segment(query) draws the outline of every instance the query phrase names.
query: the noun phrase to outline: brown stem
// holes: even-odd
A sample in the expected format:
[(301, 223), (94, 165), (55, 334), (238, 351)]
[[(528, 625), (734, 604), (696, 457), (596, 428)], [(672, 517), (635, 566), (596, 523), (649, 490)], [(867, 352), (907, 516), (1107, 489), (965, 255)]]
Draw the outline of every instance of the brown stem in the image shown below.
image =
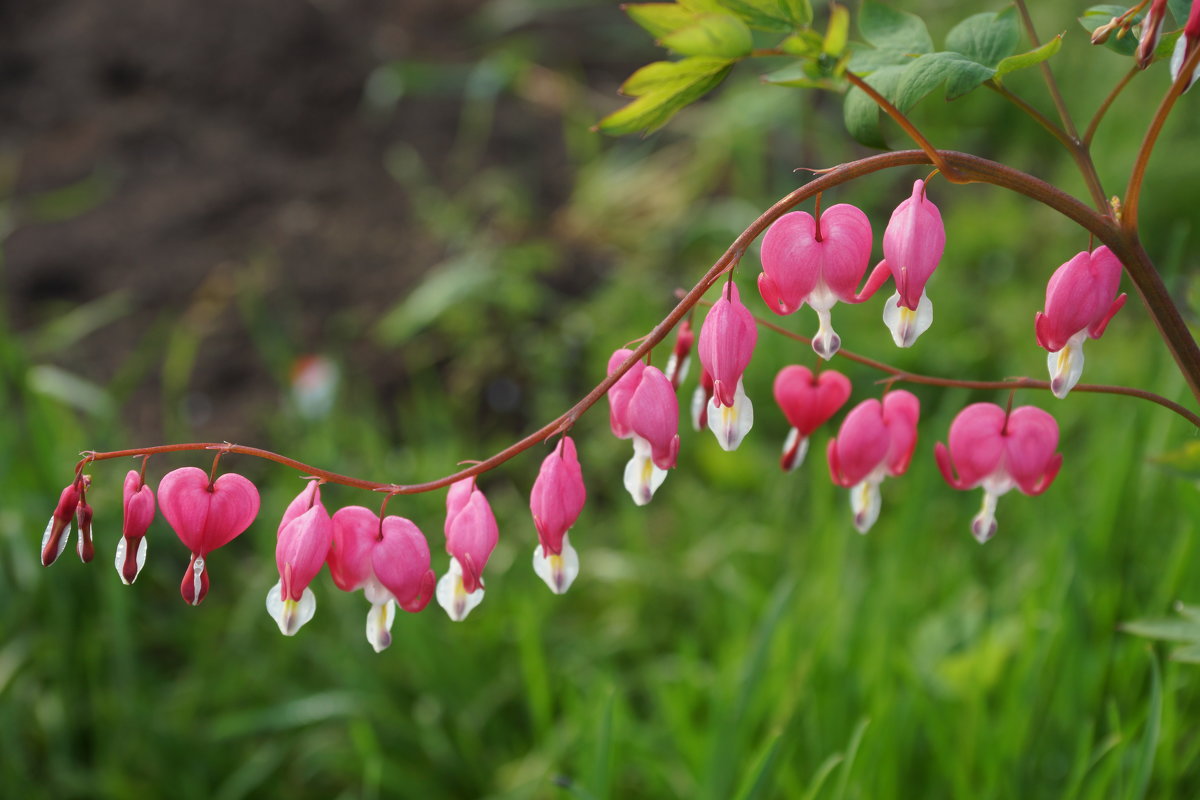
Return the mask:
[(522, 452), (571, 427), (580, 416), (605, 395), (611, 386), (668, 335), (675, 325), (697, 305), (706, 291), (737, 263), (752, 242), (785, 213), (817, 194), (860, 177), (890, 168), (941, 163), (951, 166), (965, 181), (988, 183), (1025, 195), (1071, 219), (1110, 247), (1124, 264), (1196, 399), (1200, 402), (1200, 351), (1143, 249), (1111, 221), (1061, 190), (1024, 172), (972, 155), (951, 151), (935, 151), (937, 159), (920, 149), (879, 154), (837, 166), (777, 201), (748, 227), (618, 368), (560, 417), (487, 459), (433, 481), (411, 485), (383, 484), (329, 472), (266, 450), (229, 444), (197, 443), (148, 447), (101, 453), (86, 453), (76, 468), (78, 475), (87, 463), (114, 458), (191, 450), (217, 449), (267, 459), (338, 484), (396, 494), (413, 494), (435, 490), (493, 469)]

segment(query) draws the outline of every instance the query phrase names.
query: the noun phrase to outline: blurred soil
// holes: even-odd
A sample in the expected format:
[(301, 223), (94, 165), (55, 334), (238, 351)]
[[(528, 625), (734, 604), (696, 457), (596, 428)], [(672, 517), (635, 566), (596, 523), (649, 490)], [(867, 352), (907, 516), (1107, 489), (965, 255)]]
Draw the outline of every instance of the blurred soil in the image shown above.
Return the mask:
[[(407, 97), (388, 115), (363, 113), (364, 87), (373, 69), (394, 59), (470, 65), (489, 42), (487, 27), (478, 24), (482, 0), (104, 0), (0, 0), (0, 154), (16, 166), (11, 191), (15, 226), (5, 242), (3, 274), (11, 326), (28, 332), (71, 307), (125, 289), (135, 309), (53, 359), (64, 368), (105, 386), (138, 343), (182, 323), (204, 328), (188, 390), (208, 399), (193, 421), (198, 433), (234, 439), (252, 431), (251, 409), (277, 404), (281, 381), (248, 343), (236, 307), (250, 263), (264, 305), (275, 308), (297, 353), (320, 352), (333, 315), (349, 311), (364, 324), (396, 302), (442, 252), (414, 220), (410, 197), (384, 167), (387, 148), (399, 140), (414, 148), (437, 180), (462, 107), (461, 96), (430, 94)], [(562, 120), (553, 110), (515, 101), (498, 109), (483, 158), (517, 165), (538, 183), (533, 197), (549, 211), (570, 190), (562, 141)], [(538, 63), (602, 71), (613, 57), (603, 43), (584, 39), (591, 20), (619, 16), (614, 7), (580, 6), (535, 17)], [(124, 422), (149, 436), (161, 426), (157, 367), (149, 367), (130, 396)], [(348, 368), (375, 376), (385, 396), (404, 381), (393, 354), (375, 348), (364, 336)], [(38, 211), (55, 191), (99, 196), (78, 214)]]

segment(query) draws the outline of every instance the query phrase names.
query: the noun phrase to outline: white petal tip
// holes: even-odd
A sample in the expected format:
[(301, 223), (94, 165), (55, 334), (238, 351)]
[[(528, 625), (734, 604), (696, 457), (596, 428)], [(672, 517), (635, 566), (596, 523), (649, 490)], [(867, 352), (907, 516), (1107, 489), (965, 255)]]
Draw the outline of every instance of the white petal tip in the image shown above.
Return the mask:
[(533, 557), (533, 567), (535, 572), (546, 584), (554, 594), (559, 595), (564, 594), (571, 586), (579, 573), (580, 565), (577, 552), (570, 544), (565, 535), (561, 552), (557, 555), (547, 555), (540, 543), (535, 549)]
[(861, 534), (867, 533), (877, 520), (881, 509), (881, 494), (879, 490), (879, 483), (867, 478), (850, 489), (850, 500), (855, 529)]
[(780, 463), (783, 470), (789, 472), (795, 470), (803, 464), (809, 447), (809, 438), (801, 435), (799, 429), (791, 428), (783, 446)]
[(312, 619), (315, 613), (316, 603), (315, 596), (311, 589), (305, 588), (300, 599), (282, 598), (282, 581), (271, 588), (266, 598), (266, 607), (269, 614), (276, 622), (280, 632), (287, 636), (294, 636), (302, 626)]
[(125, 585), (132, 585), (139, 575), (145, 563), (147, 550), (146, 536), (136, 538), (137, 548), (131, 560), (129, 556), (128, 541), (124, 536), (118, 542), (114, 562), (115, 569)]
[(634, 455), (626, 466), (624, 474), (624, 486), (637, 506), (643, 506), (648, 504), (667, 476), (667, 472), (653, 464), (651, 444), (637, 435), (633, 437)]
[(744, 389), (742, 380), (740, 378), (735, 392), (733, 405), (728, 407), (719, 405), (715, 396), (709, 402), (707, 410), (707, 422), (720, 447), (727, 452), (735, 451), (752, 427), (754, 419), (753, 406)]
[(468, 594), (463, 583), (461, 567), (456, 559), (451, 557), (449, 571), (440, 578), (437, 584), (435, 595), (438, 603), (453, 621), (459, 622), (464, 620), (474, 608), (482, 602), (484, 595), (484, 590), (483, 586)]
[(395, 601), (389, 598), (383, 603), (372, 603), (372, 607), (367, 616), (366, 629), (366, 638), (376, 653), (380, 653), (389, 647), (392, 642), (392, 637), (390, 632), (395, 616)]
[(915, 310), (900, 305), (900, 296), (897, 292), (886, 302), (883, 313), (883, 319), (891, 334), (894, 342), (898, 347), (905, 348), (911, 347), (920, 336), (930, 328), (933, 320), (932, 303), (923, 291)]

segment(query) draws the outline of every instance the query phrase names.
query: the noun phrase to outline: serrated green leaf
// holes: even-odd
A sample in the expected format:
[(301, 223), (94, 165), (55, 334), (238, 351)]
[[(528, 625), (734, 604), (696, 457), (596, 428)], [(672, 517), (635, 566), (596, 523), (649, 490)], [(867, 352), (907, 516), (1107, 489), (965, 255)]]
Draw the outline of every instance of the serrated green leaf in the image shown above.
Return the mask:
[(905, 51), (890, 49), (877, 49), (866, 46), (859, 46), (854, 49), (847, 67), (853, 72), (861, 76), (868, 74), (884, 67), (897, 65), (904, 66), (912, 62), (915, 57)]
[(621, 88), (625, 93), (638, 96), (634, 101), (604, 118), (596, 125), (596, 129), (612, 135), (619, 135), (640, 131), (651, 132), (661, 127), (676, 113), (714, 88), (725, 78), (732, 66), (732, 60), (697, 57), (675, 62), (655, 62), (635, 72)]
[(894, 103), (901, 111), (906, 111), (939, 86), (946, 84), (946, 99), (954, 99), (970, 91), (992, 77), (995, 71), (956, 52), (938, 52), (920, 56), (905, 67), (897, 87)]
[(1193, 620), (1185, 618), (1157, 618), (1138, 620), (1122, 623), (1118, 626), (1121, 631), (1134, 635), (1157, 640), (1200, 643), (1200, 624)]
[[(1109, 23), (1112, 19), (1125, 13), (1129, 8), (1119, 5), (1099, 5), (1088, 8), (1078, 20), (1085, 30), (1091, 33), (1100, 27)], [(1124, 56), (1132, 56), (1136, 50), (1138, 42), (1136, 37), (1130, 34), (1120, 37), (1113, 33), (1104, 44), (1107, 48)], [(1139, 14), (1135, 19), (1141, 19)]]
[(790, 55), (809, 57), (815, 57), (821, 55), (823, 44), (823, 38), (814, 31), (808, 30), (789, 36), (780, 43), (777, 48)]
[(871, 0), (864, 0), (858, 20), (859, 29), (866, 41), (878, 48), (888, 48), (915, 54), (933, 52), (933, 44), (925, 24), (922, 19), (910, 13), (898, 11), (885, 4)]
[(633, 21), (646, 30), (657, 39), (692, 24), (698, 15), (676, 3), (639, 3), (623, 5), (623, 10)]
[[(878, 105), (863, 91), (854, 86), (847, 93), (843, 107), (844, 122), (848, 131), (856, 140), (865, 145), (882, 149), (887, 147), (880, 128)], [(901, 66), (890, 66), (879, 69), (863, 80), (890, 101), (894, 96), (905, 67)]]
[(1193, 479), (1200, 479), (1200, 441), (1191, 441), (1178, 448), (1151, 458), (1151, 462), (1168, 470), (1182, 477)]
[(820, 68), (810, 60), (804, 60), (762, 76), (761, 80), (766, 83), (774, 85), (805, 88), (832, 89), (837, 88), (837, 82), (822, 74)]
[(695, 18), (692, 24), (664, 36), (660, 40), (663, 45), (682, 55), (689, 56), (716, 57), (732, 59), (748, 55), (753, 47), (752, 35), (747, 26), (738, 17), (728, 14), (704, 14)]
[(812, 11), (807, 0), (720, 0), (726, 9), (739, 15), (748, 26), (773, 31), (791, 31), (807, 27), (812, 19)]
[(946, 50), (955, 51), (986, 67), (994, 67), (1003, 59), (1015, 53), (1020, 41), (1020, 35), (1014, 7), (1010, 7), (1001, 12), (977, 14), (967, 18), (954, 27), (947, 35), (945, 44)]
[(1062, 42), (1062, 34), (1059, 34), (1039, 47), (1029, 51), (1002, 59), (996, 66), (994, 78), (998, 81), (1009, 73), (1034, 66), (1047, 60), (1060, 50)]
[(829, 21), (823, 43), (823, 53), (836, 57), (841, 55), (846, 49), (849, 38), (849, 23), (850, 19), (849, 10), (844, 6), (835, 4), (831, 5)]

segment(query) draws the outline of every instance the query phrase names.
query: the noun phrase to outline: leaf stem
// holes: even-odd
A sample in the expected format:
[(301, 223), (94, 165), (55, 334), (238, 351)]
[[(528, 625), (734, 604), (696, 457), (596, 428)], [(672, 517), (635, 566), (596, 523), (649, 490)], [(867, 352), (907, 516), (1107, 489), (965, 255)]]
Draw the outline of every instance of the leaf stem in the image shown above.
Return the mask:
[[(1072, 139), (1078, 140), (1078, 132), (1070, 115), (1049, 64), (1044, 60), (1039, 66), (1051, 97), (1062, 123), (1063, 128)], [(1015, 0), (1015, 4), (1030, 42), (1035, 49), (1042, 45), (1024, 0)]]

